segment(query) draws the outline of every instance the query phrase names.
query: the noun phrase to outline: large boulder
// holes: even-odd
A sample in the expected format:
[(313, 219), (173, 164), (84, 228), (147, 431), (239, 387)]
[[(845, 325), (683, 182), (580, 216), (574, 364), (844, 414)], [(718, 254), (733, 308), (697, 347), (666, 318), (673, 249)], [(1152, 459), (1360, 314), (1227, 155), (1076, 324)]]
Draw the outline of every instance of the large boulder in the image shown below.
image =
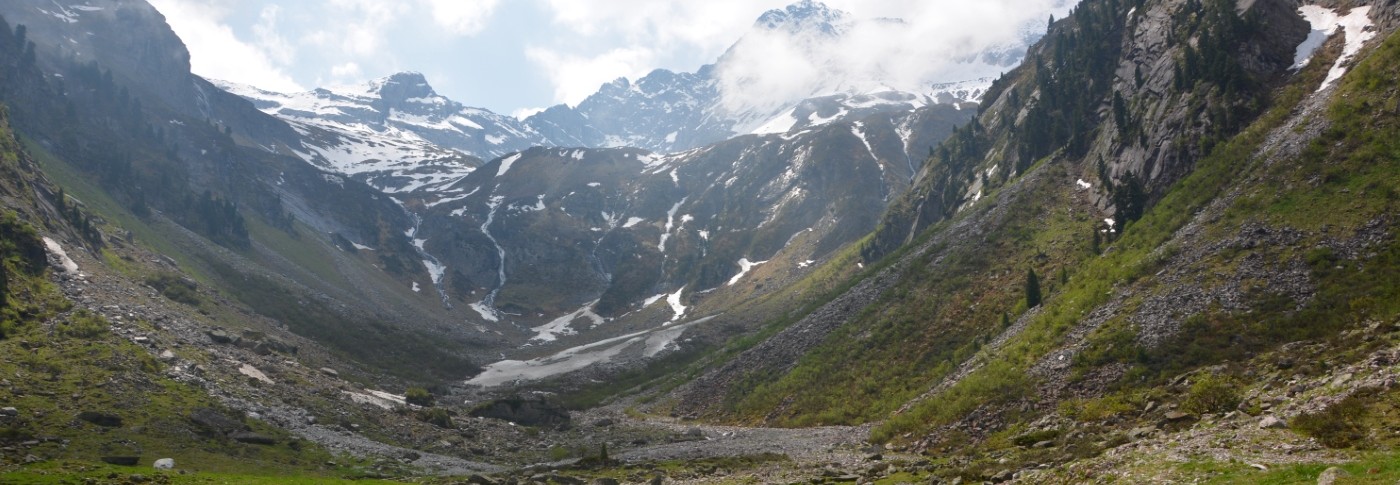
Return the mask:
[(566, 409), (560, 406), (542, 399), (529, 399), (521, 397), (512, 397), (486, 403), (469, 412), (470, 416), (503, 420), (526, 426), (543, 426), (560, 428), (565, 427), (570, 423), (570, 417)]

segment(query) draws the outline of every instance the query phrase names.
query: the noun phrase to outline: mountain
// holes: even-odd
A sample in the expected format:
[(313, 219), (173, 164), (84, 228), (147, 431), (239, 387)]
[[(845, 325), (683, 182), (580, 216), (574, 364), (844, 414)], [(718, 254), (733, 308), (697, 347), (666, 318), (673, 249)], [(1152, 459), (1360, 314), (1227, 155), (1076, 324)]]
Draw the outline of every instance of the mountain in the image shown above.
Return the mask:
[[(1289, 0), (1086, 0), (1026, 50), (1026, 61), (985, 87), (982, 103), (869, 113), (778, 133), (747, 134), (666, 154), (636, 147), (530, 147), (469, 163), (438, 183), (393, 193), (325, 165), (311, 125), (281, 120), (189, 73), (183, 46), (143, 0), (0, 2), (0, 437), (0, 482), (329, 482), (376, 479), (486, 483), (656, 481), (996, 483), (1394, 481), (1400, 478), (1397, 438), (1400, 366), (1400, 189), (1400, 12), (1391, 1), (1328, 0), (1301, 6)], [(412, 107), (374, 108), (379, 99), (419, 99), (431, 89), (401, 75), (355, 101), (389, 116)], [(806, 2), (771, 16), (771, 24), (842, 17)], [(803, 32), (840, 36), (849, 23), (803, 21)]]
[[(840, 121), (854, 121), (877, 113), (909, 111), (926, 105), (976, 103), (995, 75), (1018, 64), (1027, 46), (1039, 38), (1041, 25), (1023, 26), (1021, 36), (1008, 45), (987, 46), (985, 51), (960, 52), (931, 78), (908, 82), (887, 77), (885, 65), (855, 70), (843, 64), (860, 53), (852, 53), (857, 35), (880, 29), (901, 30), (909, 27), (897, 19), (861, 19), (811, 0), (763, 13), (748, 33), (715, 62), (689, 74), (659, 69), (633, 82), (624, 78), (608, 83), (576, 106), (558, 105), (526, 118), (526, 123), (559, 146), (613, 147), (628, 146), (666, 153), (700, 147), (742, 134), (795, 131)], [(767, 72), (775, 49), (816, 74), (801, 78), (802, 86), (787, 86), (793, 73)], [(1067, 8), (1060, 5), (1046, 14)]]
[[(351, 241), (366, 248), (409, 244), (416, 253), (409, 264), (385, 265), (414, 275), (415, 292), (438, 295), (446, 313), (471, 323), (469, 328), (505, 342), (512, 354), (533, 355), (564, 344), (530, 329), (586, 313), (631, 320), (596, 332), (568, 332), (571, 344), (614, 337), (624, 328), (654, 330), (686, 315), (679, 309), (705, 299), (758, 262), (773, 260), (793, 241), (808, 241), (799, 255), (768, 265), (772, 270), (799, 273), (870, 231), (887, 204), (906, 191), (927, 149), (945, 138), (954, 126), (974, 115), (970, 104), (937, 104), (927, 98), (893, 91), (817, 97), (795, 103), (788, 115), (796, 118), (766, 134), (733, 137), (717, 132), (708, 146), (673, 153), (633, 148), (530, 148), (507, 154), (505, 149), (532, 145), (615, 145), (558, 140), (558, 133), (539, 127), (537, 117), (521, 122), (466, 107), (437, 95), (421, 75), (406, 72), (359, 87), (286, 95), (221, 82), (262, 111), (284, 121), (302, 135), (301, 147), (289, 150), (315, 166), (370, 185), (391, 196), (413, 219), (396, 230), (407, 235), (396, 242), (360, 234)], [(605, 86), (594, 102), (609, 94), (628, 123), (655, 129), (692, 123), (672, 107), (699, 103), (678, 99), (674, 86), (696, 85), (696, 76), (659, 71), (632, 85), (624, 80)], [(761, 18), (756, 28), (837, 35), (851, 22), (845, 14), (811, 2)], [(596, 127), (608, 119), (599, 111), (574, 114)], [(675, 313), (658, 319), (653, 312), (636, 312), (666, 302)], [(465, 154), (498, 155), (485, 163)], [(606, 110), (602, 102), (579, 105)], [(630, 93), (648, 93), (634, 101)]]
[[(432, 256), (436, 286), (449, 304), (473, 308), (493, 327), (519, 337), (521, 343), (551, 343), (568, 334), (572, 343), (595, 341), (629, 331), (652, 330), (705, 317), (684, 310), (734, 286), (757, 264), (771, 271), (799, 274), (871, 230), (887, 203), (905, 191), (915, 170), (909, 150), (941, 139), (971, 112), (937, 105), (909, 114), (879, 116), (781, 135), (751, 135), (676, 154), (660, 155), (638, 149), (585, 149), (535, 148), (494, 160), (429, 198), (406, 198), (405, 205), (423, 218), (412, 238), (425, 254)], [(597, 332), (566, 329), (569, 319), (585, 314), (618, 321)], [(564, 327), (540, 329), (551, 321)]]
[(221, 88), (250, 100), (259, 110), (286, 121), (301, 134), (308, 151), (298, 153), (312, 163), (328, 170), (356, 177), (388, 193), (430, 190), (460, 178), (480, 164), (480, 159), (489, 159), (533, 146), (547, 144), (545, 139), (515, 119), (478, 108), (469, 108), (437, 94), (422, 75), (417, 73), (400, 73), (362, 85), (334, 90), (322, 89), (296, 94), (282, 94), (215, 80)]

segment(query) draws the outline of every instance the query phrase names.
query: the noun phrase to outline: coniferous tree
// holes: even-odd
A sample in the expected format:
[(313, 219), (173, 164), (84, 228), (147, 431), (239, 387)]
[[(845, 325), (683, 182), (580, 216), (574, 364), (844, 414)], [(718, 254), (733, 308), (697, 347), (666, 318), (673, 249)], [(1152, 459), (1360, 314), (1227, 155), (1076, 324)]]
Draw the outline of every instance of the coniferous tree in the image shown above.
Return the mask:
[(1041, 290), (1038, 277), (1033, 269), (1028, 269), (1025, 287), (1027, 308), (1034, 308), (1040, 305), (1042, 300)]

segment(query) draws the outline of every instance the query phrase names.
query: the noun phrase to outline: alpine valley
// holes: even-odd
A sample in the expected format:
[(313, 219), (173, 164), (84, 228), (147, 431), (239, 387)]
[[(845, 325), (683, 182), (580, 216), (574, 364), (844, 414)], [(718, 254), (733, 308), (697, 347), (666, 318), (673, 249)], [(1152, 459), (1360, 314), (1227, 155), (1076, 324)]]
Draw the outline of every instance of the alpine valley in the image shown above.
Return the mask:
[[(1008, 42), (947, 49), (947, 59), (860, 53), (882, 61), (874, 70), (838, 54), (871, 32), (904, 32), (907, 20), (863, 17), (808, 0), (763, 13), (722, 55), (691, 73), (661, 70), (604, 84), (585, 100), (517, 118), (440, 95), (422, 73), (404, 72), (361, 84), (285, 93), (194, 75), (185, 43), (146, 0), (5, 0), (0, 6), (0, 483), (1235, 483), (1393, 483), (1400, 479), (1400, 220), (1400, 5), (1393, 0), (1092, 0), (1049, 2)], [(775, 55), (796, 56), (825, 74), (755, 96), (750, 72)], [(909, 65), (939, 66), (913, 83), (896, 75)]]

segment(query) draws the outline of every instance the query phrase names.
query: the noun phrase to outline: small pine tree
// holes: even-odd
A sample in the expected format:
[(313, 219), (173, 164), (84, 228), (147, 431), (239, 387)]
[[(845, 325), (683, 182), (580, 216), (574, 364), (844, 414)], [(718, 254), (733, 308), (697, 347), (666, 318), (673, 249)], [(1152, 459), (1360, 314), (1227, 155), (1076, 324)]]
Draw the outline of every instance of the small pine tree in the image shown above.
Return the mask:
[(1066, 285), (1068, 282), (1068, 278), (1067, 271), (1063, 266), (1059, 272), (1058, 278), (1061, 285)]
[(1028, 269), (1025, 292), (1026, 296), (1027, 308), (1034, 308), (1040, 305), (1042, 300), (1041, 290), (1038, 277), (1033, 269)]
[(1003, 329), (1008, 328), (1011, 324), (1008, 313), (1003, 312), (1001, 316), (1001, 326)]
[(605, 466), (610, 462), (607, 446), (606, 442), (602, 442), (599, 457), (601, 464)]

